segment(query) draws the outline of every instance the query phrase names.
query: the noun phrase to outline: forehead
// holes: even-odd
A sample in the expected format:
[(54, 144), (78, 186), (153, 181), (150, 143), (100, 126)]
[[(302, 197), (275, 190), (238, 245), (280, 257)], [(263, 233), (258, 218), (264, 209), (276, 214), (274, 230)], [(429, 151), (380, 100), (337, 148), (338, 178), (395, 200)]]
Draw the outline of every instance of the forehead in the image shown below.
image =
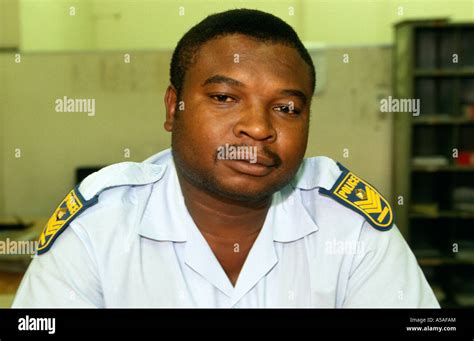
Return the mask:
[(281, 43), (263, 42), (251, 37), (239, 34), (234, 34), (213, 39), (205, 43), (196, 54), (195, 62), (189, 70), (189, 80), (193, 79), (196, 81), (201, 78), (206, 78), (215, 74), (233, 75), (246, 84), (250, 85), (257, 80), (260, 85), (263, 80), (272, 81), (276, 86), (278, 82), (286, 85), (290, 83), (311, 92), (311, 78), (310, 67), (301, 57), (296, 49)]

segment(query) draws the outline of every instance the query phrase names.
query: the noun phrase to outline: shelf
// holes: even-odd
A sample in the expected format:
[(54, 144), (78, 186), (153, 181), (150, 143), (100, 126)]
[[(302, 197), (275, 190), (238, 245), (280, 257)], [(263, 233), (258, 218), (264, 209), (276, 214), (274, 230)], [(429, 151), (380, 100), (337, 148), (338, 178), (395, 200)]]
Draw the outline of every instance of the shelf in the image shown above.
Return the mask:
[[(392, 98), (417, 100), (415, 110), (406, 107), (404, 114), (393, 116), (393, 157), (394, 171), (393, 192), (408, 199), (410, 205), (394, 205), (397, 224), (407, 240), (431, 285), (439, 285), (444, 293), (443, 306), (472, 306), (474, 302), (473, 272), (474, 268), (474, 211), (469, 210), (470, 195), (466, 200), (455, 195), (454, 190), (460, 188), (474, 189), (474, 164), (469, 161), (474, 150), (474, 116), (474, 51), (471, 46), (474, 35), (474, 23), (455, 24), (441, 18), (436, 20), (408, 21), (395, 26), (395, 36)], [(451, 253), (454, 243), (460, 244), (458, 253)], [(465, 297), (454, 299), (461, 287)], [(458, 159), (453, 157), (454, 147), (459, 153)], [(458, 63), (452, 57), (457, 53)], [(413, 112), (420, 114), (413, 117)]]
[(471, 303), (462, 303), (463, 301), (455, 296), (453, 300), (443, 300), (439, 301), (440, 304), (442, 308), (457, 309), (463, 308), (464, 309), (473, 309), (474, 307), (474, 305)]
[(417, 260), (420, 266), (445, 266), (470, 265), (474, 265), (474, 259), (463, 259), (444, 257), (417, 257)]
[(453, 125), (474, 124), (474, 119), (467, 117), (456, 117), (444, 115), (443, 116), (439, 115), (424, 115), (424, 117), (417, 117), (412, 120), (413, 124), (418, 125)]
[(469, 68), (459, 69), (428, 69), (430, 70), (422, 69), (415, 69), (413, 75), (416, 77), (474, 77), (474, 67)]
[(474, 170), (474, 165), (466, 165), (468, 166), (461, 165), (457, 165), (435, 166), (413, 166), (412, 164), (411, 169), (414, 172), (473, 172)]
[(432, 219), (447, 218), (468, 219), (474, 219), (474, 212), (452, 211), (440, 211), (440, 212), (433, 214), (429, 214), (415, 213), (413, 212), (409, 214), (410, 218), (419, 219)]

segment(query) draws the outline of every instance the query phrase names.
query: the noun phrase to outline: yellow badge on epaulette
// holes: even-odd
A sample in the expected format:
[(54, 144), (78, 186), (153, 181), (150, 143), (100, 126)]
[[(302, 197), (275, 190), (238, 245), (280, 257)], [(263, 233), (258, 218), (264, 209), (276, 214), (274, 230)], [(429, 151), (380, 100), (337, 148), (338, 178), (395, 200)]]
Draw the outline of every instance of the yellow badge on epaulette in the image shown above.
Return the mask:
[(328, 191), (322, 192), (329, 195), (344, 205), (352, 209), (365, 217), (368, 222), (375, 228), (381, 231), (387, 231), (393, 226), (393, 214), (390, 206), (384, 197), (377, 192), (377, 190), (368, 183), (346, 169), (341, 175), (332, 188)]
[(67, 227), (74, 218), (86, 208), (96, 203), (97, 202), (97, 198), (87, 201), (83, 198), (77, 187), (69, 193), (57, 208), (52, 216), (51, 216), (39, 238), (37, 252), (40, 255), (48, 251), (54, 242)]

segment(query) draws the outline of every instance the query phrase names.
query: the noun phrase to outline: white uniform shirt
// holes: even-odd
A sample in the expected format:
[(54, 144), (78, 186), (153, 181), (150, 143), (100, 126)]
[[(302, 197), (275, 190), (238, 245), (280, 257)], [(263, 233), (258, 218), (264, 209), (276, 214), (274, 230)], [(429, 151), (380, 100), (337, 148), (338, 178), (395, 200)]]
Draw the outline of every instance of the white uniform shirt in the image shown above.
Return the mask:
[(373, 228), (361, 214), (318, 192), (319, 188), (330, 189), (341, 174), (341, 170), (333, 160), (323, 157), (305, 159), (295, 179), (281, 191), (275, 193), (263, 227), (250, 251), (234, 288), (186, 209), (170, 150), (166, 150), (141, 163), (126, 162), (107, 167), (91, 175), (81, 183), (79, 189), (85, 200), (98, 196), (98, 202), (78, 215), (54, 242), (49, 251), (35, 256), (24, 277), (12, 307), (375, 307), (440, 307), (413, 254), (395, 226), (390, 230), (382, 232)]

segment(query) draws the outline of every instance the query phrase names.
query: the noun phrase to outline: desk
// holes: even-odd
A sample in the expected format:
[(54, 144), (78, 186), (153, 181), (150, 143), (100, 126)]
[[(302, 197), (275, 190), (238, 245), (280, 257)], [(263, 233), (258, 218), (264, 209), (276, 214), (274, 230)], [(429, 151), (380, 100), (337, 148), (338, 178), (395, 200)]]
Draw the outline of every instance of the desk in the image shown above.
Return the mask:
[[(22, 218), (22, 221), (26, 224), (32, 223), (33, 225), (23, 230), (0, 231), (0, 308), (9, 307), (17, 290), (19, 285), (35, 251), (36, 242), (48, 219), (49, 218)], [(15, 219), (11, 218), (0, 217), (0, 223), (8, 223), (15, 222)], [(17, 242), (21, 242), (23, 246), (32, 246), (26, 249), (19, 247), (20, 243)]]
[(7, 308), (11, 307), (14, 297), (23, 276), (23, 273), (15, 273), (0, 271), (0, 308)]

